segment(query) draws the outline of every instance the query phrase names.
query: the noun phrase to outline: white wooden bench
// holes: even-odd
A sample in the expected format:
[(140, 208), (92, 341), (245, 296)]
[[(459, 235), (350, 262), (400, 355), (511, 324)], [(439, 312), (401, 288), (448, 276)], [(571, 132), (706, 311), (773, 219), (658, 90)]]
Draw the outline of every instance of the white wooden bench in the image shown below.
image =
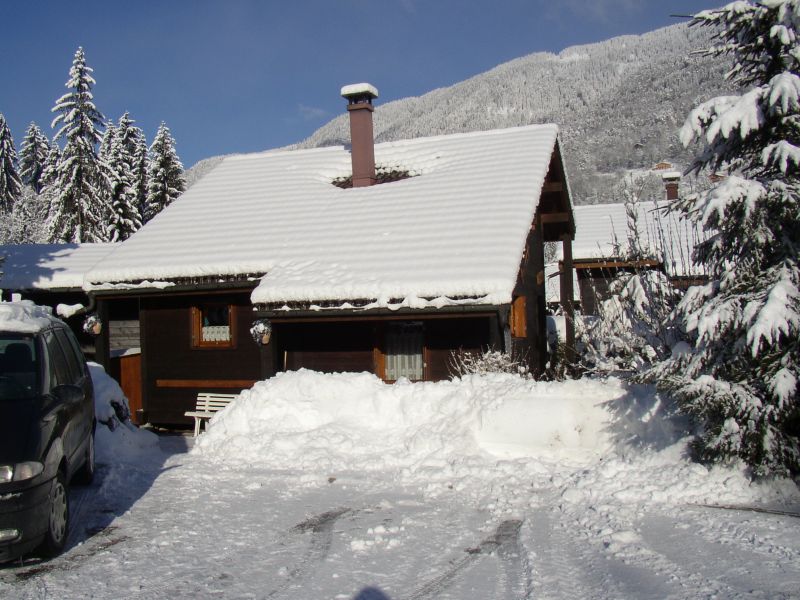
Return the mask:
[(239, 394), (212, 393), (202, 392), (197, 395), (195, 410), (185, 412), (185, 416), (194, 417), (195, 421), (194, 436), (199, 436), (201, 423), (210, 419), (217, 412), (228, 406)]

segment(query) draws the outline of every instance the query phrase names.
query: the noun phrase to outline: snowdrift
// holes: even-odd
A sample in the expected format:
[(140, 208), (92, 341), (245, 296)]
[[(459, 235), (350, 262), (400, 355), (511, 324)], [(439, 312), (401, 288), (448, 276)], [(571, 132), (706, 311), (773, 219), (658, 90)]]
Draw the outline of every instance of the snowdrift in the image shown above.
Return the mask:
[[(504, 374), (465, 377), (454, 381), (417, 383), (401, 382), (389, 386), (369, 373), (324, 374), (304, 370), (282, 373), (243, 392), (233, 404), (210, 421), (208, 432), (199, 438), (194, 452), (229, 462), (256, 463), (278, 469), (319, 470), (403, 470), (411, 473), (425, 469), (444, 469), (488, 459), (522, 457), (579, 464), (597, 459), (625, 441), (646, 440), (648, 415), (659, 402), (651, 392), (647, 410), (614, 411), (614, 406), (626, 397), (628, 407), (637, 405), (637, 396), (619, 380), (548, 382), (535, 382)], [(648, 434), (651, 439), (676, 439), (668, 424), (656, 436)]]
[[(414, 487), (432, 497), (459, 491), (496, 515), (523, 514), (545, 497), (535, 490), (549, 490), (558, 500), (558, 509), (584, 523), (598, 537), (608, 536), (608, 506), (631, 516), (648, 504), (755, 503), (797, 504), (799, 492), (789, 479), (753, 483), (744, 464), (708, 467), (690, 461), (687, 451), (689, 425), (674, 413), (674, 406), (649, 386), (635, 386), (614, 378), (557, 382), (536, 382), (505, 374), (475, 375), (447, 382), (386, 384), (371, 374), (323, 374), (304, 370), (280, 374), (245, 391), (230, 406), (210, 420), (208, 431), (197, 439), (192, 455), (232, 469), (263, 468), (293, 474), (308, 485), (372, 472)], [(611, 530), (628, 527), (618, 523)]]
[(154, 433), (137, 428), (129, 421), (129, 409), (127, 399), (118, 383), (108, 375), (99, 363), (88, 362), (94, 388), (95, 402), (95, 415), (97, 422), (95, 437), (96, 461), (103, 463), (132, 462), (141, 459), (142, 453), (157, 447), (158, 439)]

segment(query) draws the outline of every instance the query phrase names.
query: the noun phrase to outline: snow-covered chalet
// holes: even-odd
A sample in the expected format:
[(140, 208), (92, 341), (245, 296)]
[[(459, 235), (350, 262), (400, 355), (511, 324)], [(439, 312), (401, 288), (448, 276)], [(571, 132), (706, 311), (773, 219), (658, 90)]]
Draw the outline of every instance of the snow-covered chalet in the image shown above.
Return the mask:
[[(372, 120), (375, 88), (365, 83), (342, 88), (350, 117), (351, 145), (230, 156), (129, 239), (121, 243), (86, 273), (84, 286), (94, 298), (98, 316), (106, 323), (118, 304), (138, 304), (141, 349), (142, 419), (157, 423), (184, 423), (199, 391), (235, 392), (283, 370), (370, 371), (385, 380), (438, 380), (448, 377), (452, 352), (496, 348), (525, 354), (534, 373), (542, 373), (546, 359), (544, 240), (563, 243), (565, 308), (569, 314), (573, 295), (569, 258), (575, 229), (556, 125), (541, 125), (373, 144)], [(97, 339), (98, 358), (107, 363), (112, 340), (106, 325)]]

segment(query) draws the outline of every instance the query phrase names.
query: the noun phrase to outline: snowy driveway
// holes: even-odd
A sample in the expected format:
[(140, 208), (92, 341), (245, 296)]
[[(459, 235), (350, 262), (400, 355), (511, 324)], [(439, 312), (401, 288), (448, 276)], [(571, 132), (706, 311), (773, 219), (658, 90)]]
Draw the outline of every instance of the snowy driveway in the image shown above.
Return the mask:
[[(325, 479), (250, 467), (224, 467), (201, 456), (185, 453), (184, 438), (161, 438), (161, 447), (136, 464), (104, 465), (92, 490), (73, 489), (74, 539), (65, 555), (48, 563), (0, 567), (0, 598), (340, 598), (344, 599), (523, 598), (783, 598), (800, 597), (800, 519), (789, 516), (696, 507), (662, 505), (657, 508), (618, 503), (613, 499), (588, 506), (563, 501), (564, 492), (544, 476), (516, 494), (526, 502), (507, 507), (472, 500), (478, 494), (453, 489), (431, 490), (422, 485), (411, 488), (379, 474), (359, 475), (340, 473)], [(594, 529), (608, 526), (605, 534)]]

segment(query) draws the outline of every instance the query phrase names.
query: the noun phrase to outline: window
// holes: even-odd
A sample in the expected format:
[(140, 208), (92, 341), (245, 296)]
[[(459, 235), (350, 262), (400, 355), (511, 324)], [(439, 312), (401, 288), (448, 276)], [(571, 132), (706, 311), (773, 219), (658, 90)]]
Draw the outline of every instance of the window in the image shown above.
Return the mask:
[(394, 381), (402, 377), (412, 380), (422, 380), (424, 375), (423, 350), (423, 327), (421, 322), (411, 322), (407, 323), (394, 323), (387, 328), (385, 342), (386, 351), (385, 360), (385, 371), (387, 380)]
[(206, 304), (192, 308), (192, 347), (199, 348), (233, 348), (235, 344), (235, 310), (233, 306), (225, 304)]
[(70, 383), (79, 384), (81, 379), (84, 375), (82, 360), (76, 353), (65, 330), (57, 329), (54, 332), (63, 352), (66, 362)]
[(70, 370), (64, 353), (53, 331), (48, 331), (44, 337), (48, 352), (49, 365), (50, 385), (51, 390), (57, 386), (74, 383), (71, 377)]
[(24, 398), (31, 398), (39, 393), (40, 385), (39, 368), (40, 360), (37, 342), (32, 335), (13, 333), (3, 333), (0, 337), (0, 401)]

